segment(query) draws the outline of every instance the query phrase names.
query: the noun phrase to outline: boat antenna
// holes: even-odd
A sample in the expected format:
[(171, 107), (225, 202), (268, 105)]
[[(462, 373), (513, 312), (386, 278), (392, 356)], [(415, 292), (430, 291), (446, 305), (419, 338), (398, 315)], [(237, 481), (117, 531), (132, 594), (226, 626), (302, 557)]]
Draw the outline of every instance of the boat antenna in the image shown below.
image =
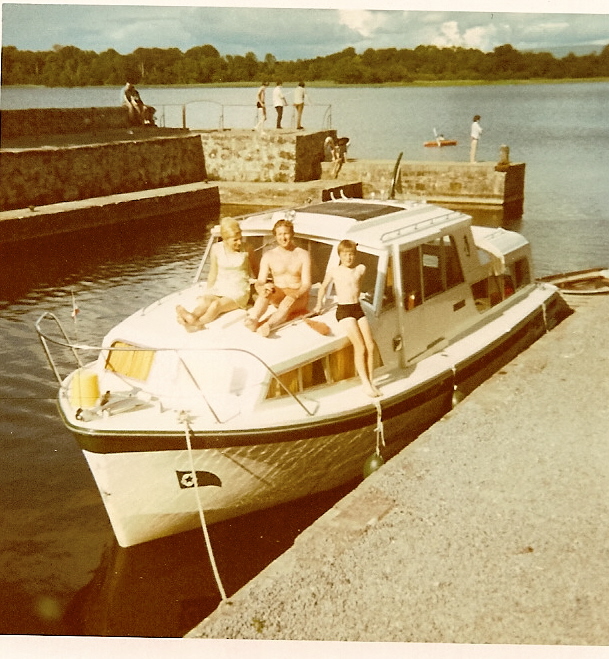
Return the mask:
[(401, 183), (398, 179), (400, 172), (400, 162), (404, 152), (400, 152), (395, 164), (393, 172), (391, 185), (390, 190), (389, 199), (395, 199), (395, 193), (399, 186), (401, 192)]

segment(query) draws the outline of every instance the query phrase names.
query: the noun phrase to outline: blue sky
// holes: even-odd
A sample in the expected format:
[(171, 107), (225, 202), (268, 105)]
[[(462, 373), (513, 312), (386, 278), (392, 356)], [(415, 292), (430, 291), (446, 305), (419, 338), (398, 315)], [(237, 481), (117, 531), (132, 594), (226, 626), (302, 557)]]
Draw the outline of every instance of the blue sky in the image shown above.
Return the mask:
[(73, 45), (84, 50), (99, 52), (112, 48), (125, 55), (140, 47), (178, 48), (184, 52), (195, 45), (212, 44), (224, 55), (244, 55), (251, 50), (261, 60), (268, 52), (280, 59), (304, 59), (337, 52), (352, 45), (359, 53), (368, 48), (414, 48), (418, 45), (459, 46), (489, 51), (508, 42), (519, 50), (594, 45), (598, 53), (609, 41), (609, 9), (606, 0), (494, 0), (441, 1), (437, 0), (377, 0), (371, 10), (371, 1), (349, 0), (347, 9), (342, 1), (272, 2), (262, 0), (187, 4), (188, 0), (179, 6), (154, 3), (147, 4), (66, 2), (62, 4), (17, 2), (2, 2), (2, 44), (29, 50), (49, 50), (55, 45)]

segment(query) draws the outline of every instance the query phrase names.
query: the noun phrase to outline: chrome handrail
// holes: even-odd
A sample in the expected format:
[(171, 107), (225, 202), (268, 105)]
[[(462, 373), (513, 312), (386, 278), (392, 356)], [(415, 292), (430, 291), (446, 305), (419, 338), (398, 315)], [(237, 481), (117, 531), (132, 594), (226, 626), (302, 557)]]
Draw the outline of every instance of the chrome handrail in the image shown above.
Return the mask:
[[(227, 104), (211, 99), (196, 99), (182, 103), (165, 103), (158, 106), (160, 115), (159, 122), (162, 127), (166, 127), (166, 108), (181, 108), (182, 129), (200, 130), (200, 127), (192, 126), (188, 126), (187, 115), (187, 107), (195, 104), (206, 103), (216, 105), (220, 109), (218, 120), (218, 130), (224, 130), (226, 121), (226, 109), (231, 108), (252, 108), (251, 104)], [(310, 104), (316, 107), (325, 108), (321, 122), (321, 129), (332, 129), (332, 104)]]
[[(58, 318), (52, 312), (44, 312), (35, 323), (35, 328), (44, 350), (46, 356), (59, 384), (63, 385), (63, 380), (55, 363), (47, 342), (62, 347), (70, 349), (80, 369), (84, 366), (77, 351), (93, 351), (101, 353), (112, 351), (136, 352), (134, 351), (174, 352), (177, 356), (179, 361), (184, 367), (186, 372), (199, 392), (208, 408), (218, 423), (222, 422), (203, 392), (196, 379), (184, 361), (181, 353), (194, 351), (205, 352), (238, 352), (249, 356), (261, 364), (286, 394), (292, 398), (303, 410), (309, 416), (314, 416), (316, 409), (312, 411), (307, 408), (303, 401), (282, 382), (278, 374), (259, 356), (243, 348), (177, 348), (173, 347), (159, 348), (137, 346), (121, 347), (95, 346), (71, 342)], [(49, 335), (42, 330), (41, 323), (45, 320), (52, 320), (57, 326), (63, 338), (63, 341)]]

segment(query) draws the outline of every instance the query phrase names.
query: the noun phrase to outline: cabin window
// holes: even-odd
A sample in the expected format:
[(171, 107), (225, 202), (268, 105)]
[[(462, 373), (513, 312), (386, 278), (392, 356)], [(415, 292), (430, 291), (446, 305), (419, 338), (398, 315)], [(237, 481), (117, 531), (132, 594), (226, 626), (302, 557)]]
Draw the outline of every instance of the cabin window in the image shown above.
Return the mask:
[(512, 269), (516, 286), (516, 290), (527, 284), (531, 282), (530, 274), (529, 263), (527, 258), (523, 258), (514, 262)]
[(387, 270), (384, 287), (383, 293), (382, 308), (383, 310), (391, 308), (395, 305), (395, 298), (394, 281), (392, 261), (390, 260), (387, 266)]
[(242, 249), (245, 251), (249, 250), (251, 257), (252, 267), (254, 271), (252, 275), (257, 276), (259, 270), (260, 262), (264, 249), (267, 245), (262, 236), (244, 236)]
[(110, 350), (105, 365), (105, 369), (124, 376), (142, 381), (147, 379), (154, 359), (155, 351), (141, 349), (134, 345), (119, 341), (112, 342), (111, 348), (116, 348)]
[(332, 250), (332, 244), (295, 237), (293, 242), (299, 247), (309, 252), (311, 263), (311, 279), (312, 283), (322, 282), (325, 276), (328, 263)]
[(432, 241), (421, 246), (422, 254), (423, 276), (423, 291), (424, 299), (428, 299), (443, 291), (442, 279), (441, 256), (441, 245), (439, 240)]
[(343, 348), (319, 359), (301, 366), (285, 373), (278, 375), (281, 385), (274, 377), (270, 383), (266, 399), (272, 399), (288, 395), (285, 389), (294, 394), (298, 394), (312, 387), (338, 382), (355, 376), (353, 346), (349, 344)]
[(420, 252), (420, 248), (419, 247), (400, 253), (400, 260), (404, 297), (404, 308), (411, 309), (421, 304), (423, 300), (422, 298), (421, 277)]
[(447, 234), (443, 239), (446, 279), (446, 288), (448, 289), (458, 285), (464, 282), (464, 278), (454, 238)]
[(482, 312), (496, 305), (513, 294), (515, 289), (513, 284), (512, 279), (509, 275), (493, 275), (478, 282), (471, 286), (472, 294), (478, 311)]
[(372, 304), (374, 300), (379, 260), (378, 256), (376, 255), (361, 251), (356, 252), (356, 263), (360, 263), (364, 265), (366, 269), (365, 273), (360, 285), (361, 298), (368, 303)]
[(435, 239), (416, 248), (401, 253), (401, 265), (404, 296), (404, 305), (405, 309), (411, 309), (428, 299), (462, 283), (464, 278), (453, 236), (446, 235), (441, 238)]
[(311, 283), (323, 282), (328, 264), (332, 250), (332, 245), (320, 242), (309, 241), (308, 249), (311, 261)]

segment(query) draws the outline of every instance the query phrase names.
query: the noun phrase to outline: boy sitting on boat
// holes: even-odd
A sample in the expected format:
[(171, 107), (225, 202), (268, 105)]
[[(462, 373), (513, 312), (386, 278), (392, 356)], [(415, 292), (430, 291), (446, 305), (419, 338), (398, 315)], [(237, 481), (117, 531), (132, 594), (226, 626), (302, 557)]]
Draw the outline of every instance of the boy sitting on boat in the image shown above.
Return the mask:
[[(307, 251), (297, 246), (293, 241), (294, 233), (293, 223), (286, 219), (280, 219), (274, 224), (273, 231), (277, 245), (262, 256), (258, 277), (255, 286), (259, 297), (245, 319), (245, 327), (267, 338), (270, 333), (290, 317), (306, 311), (311, 283), (311, 266), (310, 257)], [(262, 323), (261, 319), (272, 303), (277, 309)]]
[(374, 341), (369, 324), (359, 301), (360, 293), (360, 284), (366, 269), (363, 264), (355, 264), (357, 244), (350, 240), (342, 240), (337, 247), (340, 262), (338, 266), (328, 270), (325, 278), (320, 287), (315, 312), (319, 314), (322, 308), (326, 292), (330, 284), (334, 282), (338, 304), (336, 312), (336, 319), (344, 330), (354, 347), (354, 358), (356, 370), (361, 380), (365, 392), (371, 397), (377, 397), (381, 395), (380, 390), (372, 383), (374, 363)]
[(252, 276), (252, 270), (249, 251), (242, 250), (242, 233), (238, 222), (233, 218), (223, 218), (220, 224), (221, 241), (213, 245), (211, 253), (210, 268), (205, 295), (199, 297), (197, 306), (190, 312), (180, 305), (176, 306), (177, 320), (190, 332), (205, 329), (206, 325), (222, 314), (239, 308), (245, 309), (250, 299), (250, 280)]

